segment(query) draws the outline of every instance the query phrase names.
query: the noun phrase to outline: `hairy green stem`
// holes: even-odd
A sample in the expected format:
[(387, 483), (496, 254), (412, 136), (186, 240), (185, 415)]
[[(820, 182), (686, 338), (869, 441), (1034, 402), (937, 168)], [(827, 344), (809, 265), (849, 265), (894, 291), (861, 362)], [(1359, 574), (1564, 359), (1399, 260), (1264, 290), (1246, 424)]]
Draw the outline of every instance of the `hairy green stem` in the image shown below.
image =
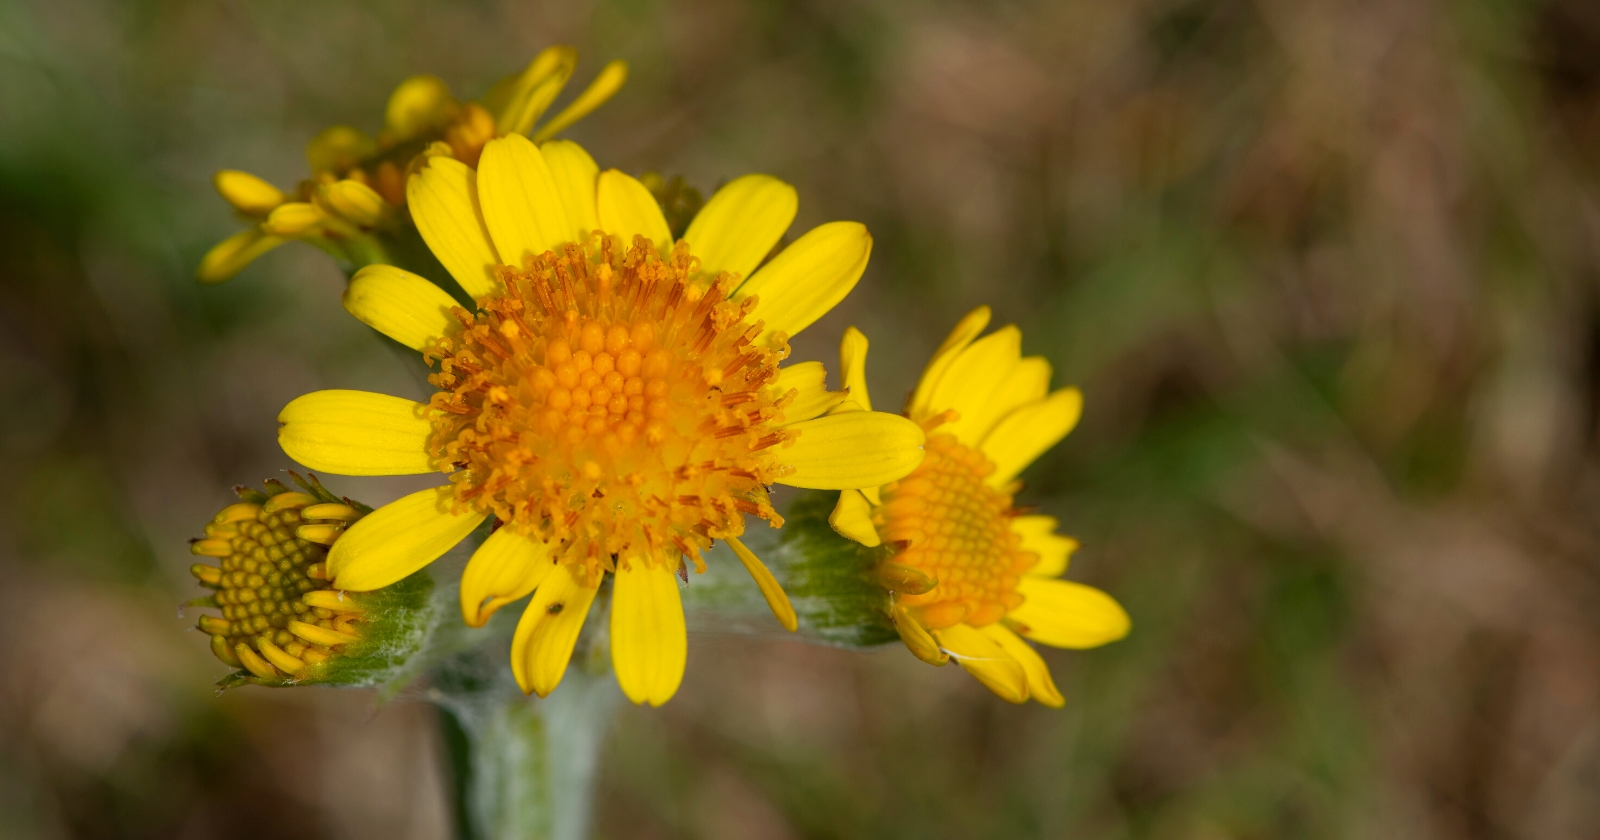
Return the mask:
[(455, 752), (464, 838), (475, 840), (579, 840), (587, 836), (592, 815), (593, 788), (606, 729), (621, 696), (610, 674), (572, 668), (557, 691), (544, 700), (524, 697), (514, 685), (497, 684), (484, 690), (441, 692), (435, 700), (459, 728)]
[(449, 715), (452, 725), (445, 730), (456, 769), (462, 840), (580, 840), (588, 835), (593, 805), (593, 789), (605, 733), (622, 697), (610, 670), (605, 631), (610, 592), (602, 590), (559, 687), (548, 698), (525, 697), (506, 668), (511, 620), (490, 624), (491, 640), (444, 662), (433, 670), (429, 698)]

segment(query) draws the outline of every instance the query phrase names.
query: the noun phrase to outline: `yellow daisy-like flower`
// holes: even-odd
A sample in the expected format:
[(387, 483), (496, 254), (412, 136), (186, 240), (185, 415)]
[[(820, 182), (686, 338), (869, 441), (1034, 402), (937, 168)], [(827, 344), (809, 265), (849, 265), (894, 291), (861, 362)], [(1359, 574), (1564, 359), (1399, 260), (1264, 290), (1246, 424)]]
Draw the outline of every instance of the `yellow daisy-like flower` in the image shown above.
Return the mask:
[(475, 167), (485, 143), (498, 135), (531, 134), (536, 143), (553, 137), (610, 99), (626, 80), (627, 64), (617, 60), (604, 67), (589, 87), (554, 117), (535, 129), (535, 125), (565, 86), (576, 66), (577, 52), (560, 45), (543, 50), (522, 73), (500, 80), (480, 102), (458, 103), (442, 80), (428, 74), (409, 78), (397, 87), (387, 104), (385, 125), (376, 138), (349, 126), (332, 126), (313, 138), (306, 151), (313, 175), (289, 194), (255, 175), (236, 170), (221, 170), (214, 178), (217, 191), (252, 225), (214, 246), (203, 259), (197, 273), (203, 283), (226, 281), (263, 254), (291, 239), (306, 241), (355, 266), (384, 261), (384, 243), (373, 235), (405, 225), (406, 176), (416, 156), (446, 154)]
[[(1082, 395), (1075, 387), (1048, 391), (1051, 368), (1043, 358), (1020, 356), (1021, 332), (1011, 325), (978, 339), (991, 317), (985, 306), (964, 318), (932, 357), (910, 399), (906, 414), (928, 432), (925, 461), (907, 477), (870, 490), (844, 490), (829, 521), (836, 531), (867, 546), (889, 546), (875, 576), (891, 593), (891, 619), (909, 649), (922, 660), (941, 666), (952, 658), (1000, 697), (1017, 704), (1032, 699), (1057, 708), (1065, 703), (1041, 657), (1021, 637), (1059, 648), (1092, 648), (1124, 637), (1131, 624), (1120, 604), (1098, 589), (1059, 579), (1078, 542), (1055, 534), (1055, 518), (1025, 514), (1012, 504), (1021, 471), (1071, 431), (1081, 414)], [(864, 377), (867, 338), (851, 327), (840, 345), (843, 379), (855, 407), (871, 409)]]
[(344, 304), (359, 319), (440, 364), (429, 380), (440, 390), (426, 403), (358, 391), (322, 391), (296, 399), (280, 414), (280, 441), (287, 454), (318, 471), (354, 475), (450, 473), (451, 484), (409, 495), (353, 524), (331, 551), (327, 565), (339, 588), (370, 591), (401, 579), (436, 559), (491, 516), (499, 526), (472, 556), (460, 584), (466, 622), (480, 626), (499, 606), (534, 593), (513, 638), (512, 669), (524, 690), (548, 694), (561, 680), (581, 627), (607, 573), (613, 575), (609, 644), (619, 683), (632, 701), (660, 705), (681, 682), (686, 656), (685, 624), (676, 577), (716, 539), (728, 540), (785, 626), (795, 629), (795, 613), (770, 573), (738, 540), (747, 513), (781, 525), (766, 492), (774, 482), (818, 490), (874, 486), (905, 476), (922, 461), (924, 433), (914, 422), (888, 413), (827, 414), (846, 394), (826, 391), (820, 362), (780, 368), (788, 340), (847, 295), (866, 267), (872, 240), (860, 223), (821, 224), (766, 260), (795, 217), (798, 201), (793, 187), (763, 174), (738, 178), (717, 191), (674, 245), (660, 207), (640, 181), (614, 169), (602, 173), (584, 149), (566, 140), (536, 144), (515, 134), (486, 143), (477, 172), (451, 157), (432, 157), (409, 180), (408, 201), (423, 237), (450, 273), (479, 303), (469, 314), (430, 281), (391, 266), (369, 266), (352, 279)]

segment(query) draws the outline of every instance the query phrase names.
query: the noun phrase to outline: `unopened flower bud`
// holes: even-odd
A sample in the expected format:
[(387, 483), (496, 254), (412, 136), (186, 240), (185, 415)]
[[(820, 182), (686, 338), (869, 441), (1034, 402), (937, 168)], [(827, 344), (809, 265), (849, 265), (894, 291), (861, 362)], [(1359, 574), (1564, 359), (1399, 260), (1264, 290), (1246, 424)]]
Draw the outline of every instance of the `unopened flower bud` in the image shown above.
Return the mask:
[(233, 208), (248, 218), (252, 226), (214, 246), (202, 260), (196, 275), (203, 283), (220, 283), (234, 276), (266, 251), (291, 239), (306, 242), (333, 256), (348, 273), (373, 264), (400, 265), (418, 234), (407, 212), (407, 177), (431, 156), (444, 155), (476, 168), (486, 143), (511, 133), (531, 136), (534, 143), (544, 144), (613, 97), (628, 76), (626, 64), (614, 61), (604, 67), (589, 86), (552, 118), (545, 115), (576, 69), (577, 53), (571, 47), (553, 46), (541, 52), (525, 70), (488, 89), (478, 101), (457, 101), (440, 78), (416, 75), (400, 83), (387, 103), (384, 126), (374, 135), (347, 125), (334, 125), (318, 133), (305, 148), (311, 176), (291, 191), (283, 191), (259, 178), (233, 169), (216, 174), (216, 188)]
[(418, 617), (427, 611), (431, 582), (424, 576), (406, 580), (378, 592), (355, 594), (332, 589), (324, 570), (327, 550), (347, 525), (370, 511), (363, 505), (333, 496), (313, 477), (295, 477), (304, 492), (292, 491), (278, 480), (266, 481), (265, 491), (237, 488), (241, 501), (222, 509), (205, 528), (206, 537), (191, 542), (192, 553), (217, 559), (218, 565), (195, 564), (190, 571), (201, 585), (215, 591), (212, 596), (190, 603), (220, 609), (222, 616), (202, 615), (197, 628), (211, 637), (211, 649), (218, 659), (239, 670), (221, 683), (225, 687), (247, 682), (275, 686), (306, 683), (369, 685), (381, 682), (399, 659), (395, 651), (420, 648), (420, 640), (412, 637), (411, 644), (394, 645), (396, 633), (417, 637)]
[(284, 238), (267, 234), (258, 227), (251, 227), (234, 234), (211, 248), (203, 258), (197, 272), (197, 277), (201, 283), (220, 283), (232, 277), (260, 256), (285, 242)]
[(255, 175), (237, 170), (221, 170), (214, 176), (214, 184), (218, 192), (236, 209), (250, 216), (263, 217), (288, 199), (286, 195), (275, 186)]
[(362, 228), (372, 228), (392, 217), (392, 209), (379, 193), (367, 185), (353, 179), (344, 179), (322, 185), (318, 189), (318, 197), (322, 205), (336, 213), (352, 224)]
[(305, 202), (290, 202), (278, 206), (271, 212), (262, 226), (263, 230), (272, 235), (282, 237), (293, 237), (307, 234), (325, 222), (326, 218), (323, 212), (313, 204)]

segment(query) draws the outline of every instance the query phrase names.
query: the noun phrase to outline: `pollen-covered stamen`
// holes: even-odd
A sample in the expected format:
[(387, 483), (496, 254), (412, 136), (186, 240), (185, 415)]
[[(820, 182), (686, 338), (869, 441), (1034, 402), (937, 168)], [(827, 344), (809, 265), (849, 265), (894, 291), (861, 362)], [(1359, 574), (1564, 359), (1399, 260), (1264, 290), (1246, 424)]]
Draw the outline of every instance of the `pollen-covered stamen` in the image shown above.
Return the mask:
[[(909, 477), (884, 486), (881, 529), (886, 542), (902, 547), (879, 571), (880, 579), (906, 579), (910, 585), (896, 588), (896, 602), (928, 628), (938, 630), (961, 623), (979, 627), (999, 620), (1025, 600), (1016, 587), (1022, 575), (1037, 562), (1038, 556), (1021, 548), (1020, 539), (1010, 525), (1015, 512), (1011, 494), (989, 487), (984, 480), (996, 467), (980, 451), (962, 444), (950, 434), (929, 434), (924, 461)], [(926, 585), (926, 577), (935, 581), (931, 588)]]
[(457, 309), (462, 326), (428, 352), (441, 366), (429, 380), (442, 390), (431, 399), (432, 452), (457, 485), (457, 503), (490, 513), (515, 531), (550, 545), (553, 555), (586, 584), (597, 583), (600, 573), (636, 559), (675, 566), (681, 553), (696, 562), (712, 540), (742, 534), (744, 512), (778, 523), (765, 488), (785, 473), (778, 449), (796, 433), (781, 428), (786, 397), (770, 388), (787, 347), (756, 347), (763, 325), (748, 318), (757, 300), (730, 301), (732, 278), (725, 274), (708, 287), (695, 281), (698, 263), (681, 242), (666, 261), (642, 235), (626, 247), (616, 238), (602, 238), (597, 249), (573, 244), (528, 260), (523, 268), (497, 267), (504, 291), (483, 301), (476, 317)]
[(223, 509), (205, 529), (206, 537), (191, 543), (194, 554), (218, 558), (220, 565), (195, 564), (190, 570), (203, 586), (216, 590), (209, 602), (223, 612), (221, 618), (205, 614), (198, 621), (198, 628), (210, 635), (213, 653), (226, 664), (248, 670), (258, 678), (275, 682), (301, 675), (307, 667), (325, 662), (339, 652), (340, 646), (360, 640), (361, 610), (330, 589), (320, 571), (327, 552), (323, 542), (331, 543), (346, 524), (362, 515), (350, 505), (325, 503), (307, 493), (279, 492), (268, 497), (253, 491), (241, 491), (246, 500)]

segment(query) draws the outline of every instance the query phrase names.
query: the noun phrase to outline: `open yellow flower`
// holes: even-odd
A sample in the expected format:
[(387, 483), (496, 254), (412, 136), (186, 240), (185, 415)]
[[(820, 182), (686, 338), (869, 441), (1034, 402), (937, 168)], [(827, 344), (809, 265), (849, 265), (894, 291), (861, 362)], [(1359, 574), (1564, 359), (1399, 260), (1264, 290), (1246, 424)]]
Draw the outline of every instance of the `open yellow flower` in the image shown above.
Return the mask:
[(418, 154), (446, 154), (475, 167), (485, 143), (496, 136), (530, 133), (536, 143), (553, 137), (607, 101), (626, 81), (627, 64), (616, 60), (602, 69), (590, 86), (557, 115), (535, 129), (535, 125), (567, 83), (576, 66), (577, 51), (561, 45), (542, 51), (522, 73), (502, 79), (478, 102), (458, 103), (442, 80), (428, 74), (409, 78), (397, 87), (387, 104), (385, 125), (376, 138), (350, 126), (333, 126), (316, 135), (306, 149), (313, 176), (288, 193), (250, 173), (224, 169), (215, 175), (215, 188), (252, 225), (211, 248), (196, 273), (202, 282), (215, 283), (229, 279), (261, 255), (293, 238), (311, 243), (354, 267), (387, 261), (382, 233), (409, 223), (404, 210), (408, 169)]
[[(907, 477), (869, 490), (844, 490), (829, 521), (836, 531), (867, 546), (889, 546), (875, 576), (891, 593), (891, 618), (908, 648), (922, 660), (941, 666), (952, 658), (1000, 697), (1017, 704), (1032, 699), (1057, 708), (1064, 703), (1042, 658), (1021, 637), (1059, 648), (1090, 648), (1122, 638), (1129, 631), (1129, 617), (1116, 601), (1097, 589), (1060, 579), (1077, 542), (1055, 534), (1055, 518), (1024, 514), (1013, 506), (1017, 474), (1071, 431), (1081, 414), (1082, 395), (1075, 387), (1049, 391), (1050, 366), (1042, 357), (1020, 357), (1021, 332), (1011, 325), (978, 339), (991, 315), (983, 306), (964, 318), (932, 357), (910, 399), (906, 414), (928, 432), (925, 461)], [(850, 400), (834, 411), (871, 408), (864, 377), (867, 338), (851, 327), (841, 344), (841, 369)]]
[(818, 226), (767, 260), (798, 209), (794, 188), (762, 174), (738, 178), (716, 192), (674, 245), (658, 203), (636, 179), (614, 169), (602, 173), (584, 149), (566, 140), (537, 145), (515, 134), (486, 144), (477, 171), (450, 157), (432, 157), (410, 178), (407, 197), (423, 237), (454, 278), (478, 301), (470, 314), (429, 281), (391, 266), (369, 266), (352, 279), (344, 305), (364, 322), (440, 364), (429, 380), (440, 390), (426, 403), (358, 391), (321, 391), (295, 399), (280, 414), (280, 441), (287, 454), (318, 471), (356, 475), (450, 473), (451, 484), (404, 497), (357, 522), (335, 545), (327, 564), (339, 588), (370, 591), (398, 580), (431, 562), (491, 517), (499, 525), (472, 557), (462, 577), (462, 609), (468, 624), (481, 625), (498, 607), (533, 593), (513, 640), (512, 668), (523, 689), (545, 695), (561, 680), (581, 627), (606, 575), (611, 574), (611, 657), (622, 689), (635, 702), (663, 703), (675, 693), (685, 667), (686, 635), (677, 577), (717, 539), (728, 540), (785, 626), (796, 627), (793, 609), (765, 566), (738, 541), (747, 513), (781, 525), (766, 492), (773, 482), (820, 490), (875, 486), (905, 476), (922, 461), (924, 433), (914, 422), (886, 413), (826, 414), (846, 396), (826, 390), (820, 362), (779, 368), (789, 339), (845, 297), (865, 269), (872, 241), (862, 224), (841, 221)]

